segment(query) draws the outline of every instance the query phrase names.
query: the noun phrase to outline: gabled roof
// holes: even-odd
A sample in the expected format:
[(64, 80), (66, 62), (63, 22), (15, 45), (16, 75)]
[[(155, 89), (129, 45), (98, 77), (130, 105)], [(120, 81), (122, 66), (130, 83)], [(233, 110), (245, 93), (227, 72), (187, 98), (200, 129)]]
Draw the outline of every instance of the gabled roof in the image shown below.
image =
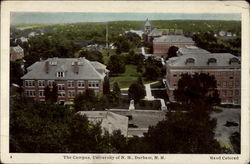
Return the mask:
[(184, 42), (188, 42), (193, 43), (195, 42), (191, 39), (193, 38), (186, 37), (182, 35), (165, 35), (158, 38), (156, 38), (152, 41), (155, 43), (171, 43)]
[(90, 121), (95, 124), (96, 123), (101, 122), (101, 126), (103, 130), (103, 134), (105, 130), (106, 132), (107, 130), (110, 134), (115, 130), (120, 130), (123, 135), (127, 136), (128, 128), (128, 117), (124, 116), (108, 111), (80, 111), (76, 113), (83, 116), (85, 114), (89, 121)]
[[(40, 61), (35, 63), (26, 69), (30, 71), (21, 78), (22, 79), (42, 79), (61, 80), (78, 80), (76, 79), (85, 80), (101, 80), (105, 77), (104, 76), (98, 72), (91, 62), (84, 58), (48, 58), (48, 59), (44, 61)], [(75, 65), (73, 64), (77, 61), (79, 70), (76, 74), (74, 70), (75, 69)], [(63, 77), (57, 77), (57, 72), (64, 72), (65, 76)], [(45, 71), (46, 63), (46, 62), (50, 64), (48, 64), (48, 73)], [(56, 63), (53, 66), (52, 62)], [(96, 61), (96, 65), (98, 65), (97, 63)]]

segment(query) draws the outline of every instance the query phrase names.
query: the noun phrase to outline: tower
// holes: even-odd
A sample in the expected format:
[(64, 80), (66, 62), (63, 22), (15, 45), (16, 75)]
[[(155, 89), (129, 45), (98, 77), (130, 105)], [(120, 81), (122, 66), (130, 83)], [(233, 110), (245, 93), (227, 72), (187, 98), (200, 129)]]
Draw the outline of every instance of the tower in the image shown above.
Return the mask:
[(144, 26), (144, 33), (148, 34), (149, 33), (150, 33), (152, 28), (151, 24), (148, 19), (147, 17), (147, 19)]

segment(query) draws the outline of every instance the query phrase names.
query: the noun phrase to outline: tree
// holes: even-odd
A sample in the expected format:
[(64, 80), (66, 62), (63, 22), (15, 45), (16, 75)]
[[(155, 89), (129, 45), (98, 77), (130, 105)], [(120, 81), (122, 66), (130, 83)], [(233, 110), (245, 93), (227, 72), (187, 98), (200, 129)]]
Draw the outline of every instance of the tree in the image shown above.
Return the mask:
[(138, 83), (134, 83), (130, 85), (128, 92), (130, 99), (132, 99), (137, 103), (138, 101), (146, 96), (146, 92), (144, 86)]
[(110, 94), (110, 86), (109, 77), (107, 76), (105, 76), (103, 86), (103, 94), (106, 95)]
[(53, 103), (57, 102), (58, 96), (58, 88), (55, 82), (54, 81), (52, 87), (48, 86), (46, 86), (44, 90), (45, 100), (46, 102)]
[(120, 73), (124, 73), (125, 71), (125, 64), (122, 58), (121, 58), (117, 55), (112, 55), (110, 58), (109, 62), (108, 63), (107, 69), (109, 69), (111, 74)]
[(152, 153), (200, 153), (204, 153), (208, 154), (213, 153), (222, 153), (222, 150), (218, 141), (214, 139), (214, 135), (213, 131), (216, 125), (215, 120), (210, 120), (209, 117), (205, 117), (201, 120), (197, 121), (192, 115), (192, 113), (176, 112), (171, 114), (171, 115), (167, 120), (161, 121), (154, 127), (149, 127), (149, 131), (145, 135), (145, 139), (149, 146), (149, 152)]
[(220, 102), (218, 91), (216, 88), (217, 84), (216, 83), (215, 77), (208, 74), (201, 73), (201, 74), (195, 73), (197, 74), (191, 75), (187, 74), (183, 74), (181, 78), (178, 82), (178, 87), (174, 92), (174, 96), (176, 101), (181, 103), (185, 105), (190, 105), (200, 103), (205, 103), (211, 106), (212, 105), (219, 104)]
[(145, 68), (144, 76), (145, 76), (147, 80), (157, 80), (158, 76), (159, 78), (161, 74), (160, 68), (154, 65), (146, 65)]
[(22, 81), (21, 78), (24, 74), (23, 69), (22, 71), (21, 64), (18, 62), (12, 62), (11, 60), (10, 65), (10, 82), (11, 84), (14, 83), (19, 85), (20, 86), (22, 85)]
[(120, 103), (121, 93), (121, 91), (118, 83), (116, 81), (113, 85), (113, 91), (112, 92), (114, 97), (114, 101), (118, 104)]
[(84, 57), (89, 60), (92, 61), (97, 61), (101, 63), (104, 63), (103, 58), (103, 57), (102, 53), (98, 51), (94, 51), (85, 49), (81, 50), (80, 49), (79, 57)]
[(71, 121), (71, 118), (73, 115), (72, 111), (67, 108), (66, 107), (54, 104), (46, 104), (32, 101), (32, 100), (25, 97), (17, 96), (12, 99), (13, 103), (11, 103), (10, 110), (10, 152), (29, 153), (59, 153), (68, 152), (68, 144), (67, 139), (69, 136), (69, 129), (68, 125)]
[(172, 57), (176, 57), (177, 56), (177, 52), (179, 48), (175, 46), (171, 46), (168, 51), (167, 55), (167, 59), (168, 59)]

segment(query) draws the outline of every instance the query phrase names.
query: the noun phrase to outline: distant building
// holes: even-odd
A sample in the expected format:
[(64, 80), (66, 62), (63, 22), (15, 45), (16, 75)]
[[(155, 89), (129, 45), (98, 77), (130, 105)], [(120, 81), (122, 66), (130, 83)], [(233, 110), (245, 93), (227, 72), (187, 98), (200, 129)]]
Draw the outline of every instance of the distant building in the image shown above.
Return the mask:
[(186, 37), (182, 35), (165, 35), (154, 39), (153, 42), (153, 54), (156, 56), (166, 56), (170, 47), (175, 46), (180, 48), (181, 47), (190, 46), (195, 44), (195, 42), (191, 39), (193, 38)]
[(102, 123), (100, 125), (102, 129), (102, 133), (105, 134), (105, 131), (109, 132), (109, 134), (113, 134), (111, 133), (116, 130), (120, 130), (122, 135), (127, 136), (128, 134), (128, 117), (124, 116), (108, 111), (80, 111), (76, 113), (83, 116), (84, 114), (92, 124)]
[(166, 63), (166, 81), (167, 91), (170, 101), (175, 101), (174, 98), (173, 92), (177, 87), (178, 82), (182, 74), (186, 73), (190, 74), (199, 73), (207, 73), (214, 76), (217, 82), (217, 87), (219, 94), (222, 103), (235, 104), (240, 104), (241, 100), (240, 97), (241, 93), (241, 89), (240, 85), (241, 81), (241, 66), (239, 58), (229, 53), (211, 53), (207, 51), (194, 46), (189, 47), (188, 46), (181, 48), (177, 51), (178, 57), (174, 57), (169, 59)]
[(19, 59), (22, 59), (24, 56), (24, 52), (23, 47), (22, 49), (19, 45), (15, 47), (10, 47), (10, 59), (11, 61), (15, 61)]
[(96, 93), (103, 93), (103, 85), (104, 77), (110, 72), (106, 68), (106, 66), (98, 62), (94, 61), (90, 61), (84, 58), (49, 58), (48, 60), (42, 61), (37, 62), (27, 68), (28, 72), (22, 77), (23, 83), (24, 92), (27, 97), (31, 97), (38, 101), (45, 101), (44, 88), (47, 86), (52, 86), (55, 81), (58, 87), (58, 102), (61, 104), (69, 103), (72, 102), (76, 94), (82, 93), (86, 91), (86, 89), (92, 89)]
[(149, 34), (151, 31), (152, 30), (152, 26), (148, 19), (147, 19), (144, 25), (144, 32), (145, 34)]

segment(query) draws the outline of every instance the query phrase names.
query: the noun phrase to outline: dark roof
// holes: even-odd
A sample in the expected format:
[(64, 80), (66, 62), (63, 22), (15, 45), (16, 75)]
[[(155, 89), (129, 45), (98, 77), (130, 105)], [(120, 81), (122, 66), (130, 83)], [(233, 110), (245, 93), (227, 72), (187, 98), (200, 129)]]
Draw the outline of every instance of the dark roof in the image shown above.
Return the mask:
[(155, 43), (173, 43), (184, 42), (188, 42), (193, 43), (195, 42), (191, 39), (193, 38), (186, 37), (183, 35), (165, 35), (158, 38), (156, 38), (152, 41)]

